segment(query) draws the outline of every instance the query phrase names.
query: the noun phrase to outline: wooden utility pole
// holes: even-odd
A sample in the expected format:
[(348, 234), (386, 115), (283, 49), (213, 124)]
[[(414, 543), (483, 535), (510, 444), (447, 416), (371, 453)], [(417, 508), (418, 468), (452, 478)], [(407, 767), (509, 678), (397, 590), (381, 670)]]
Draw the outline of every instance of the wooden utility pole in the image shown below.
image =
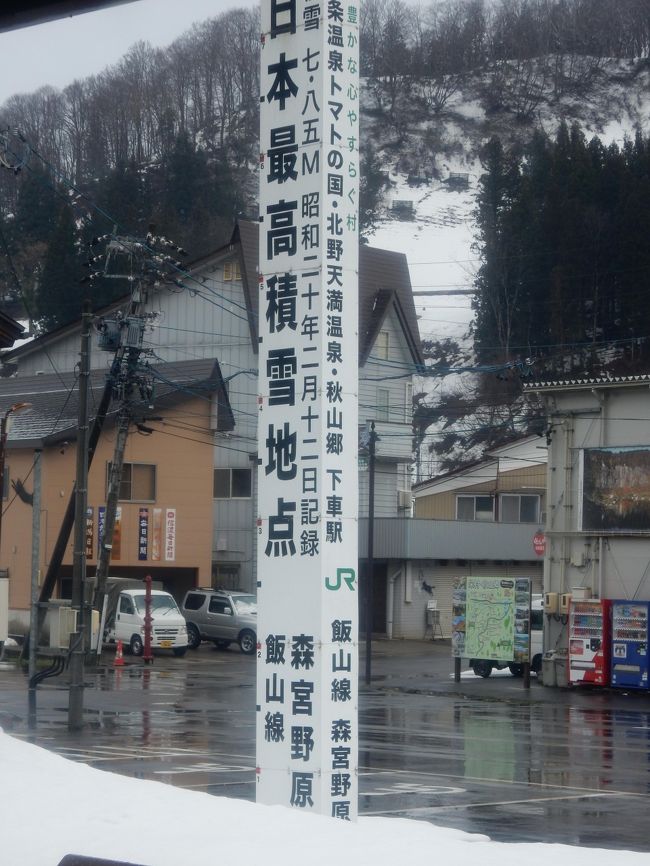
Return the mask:
[(375, 481), (376, 443), (378, 438), (375, 428), (375, 422), (371, 421), (368, 445), (369, 459), (368, 469), (369, 474), (368, 515), (368, 544), (367, 559), (365, 613), (366, 623), (365, 680), (366, 684), (371, 684), (372, 638), (372, 619), (374, 556), (374, 503)]

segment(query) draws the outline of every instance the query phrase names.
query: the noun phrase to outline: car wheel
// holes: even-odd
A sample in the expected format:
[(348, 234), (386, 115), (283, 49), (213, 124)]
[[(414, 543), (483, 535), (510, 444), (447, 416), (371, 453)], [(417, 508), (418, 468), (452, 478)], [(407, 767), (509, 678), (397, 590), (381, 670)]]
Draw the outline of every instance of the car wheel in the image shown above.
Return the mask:
[(239, 637), (239, 644), (241, 651), (245, 654), (253, 654), (256, 649), (256, 636), (251, 630), (244, 630)]
[(216, 648), (224, 650), (228, 648), (230, 644), (230, 641), (221, 639), (214, 640), (214, 642)]
[(130, 651), (133, 656), (140, 656), (144, 653), (144, 648), (142, 639), (140, 635), (134, 634), (130, 641)]
[(187, 647), (176, 647), (178, 648), (173, 648), (173, 652), (174, 656), (179, 657), (183, 657), (186, 653)]
[(515, 677), (519, 677), (523, 676), (523, 665), (514, 663), (508, 665), (511, 674)]
[(475, 675), (485, 678), (489, 677), (492, 671), (492, 662), (485, 660), (477, 660), (472, 663), (472, 669)]
[(188, 644), (189, 648), (195, 650), (200, 646), (201, 642), (201, 638), (200, 633), (197, 627), (192, 623), (187, 623)]

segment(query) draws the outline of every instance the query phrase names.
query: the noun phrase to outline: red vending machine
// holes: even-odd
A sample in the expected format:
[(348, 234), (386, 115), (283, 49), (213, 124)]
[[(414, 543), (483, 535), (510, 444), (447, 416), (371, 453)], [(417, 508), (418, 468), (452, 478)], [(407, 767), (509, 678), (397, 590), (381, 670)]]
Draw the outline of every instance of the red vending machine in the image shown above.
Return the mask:
[(569, 611), (569, 666), (568, 681), (570, 685), (585, 684), (604, 686), (609, 685), (610, 677), (610, 667), (611, 601), (598, 599), (578, 600), (571, 599)]

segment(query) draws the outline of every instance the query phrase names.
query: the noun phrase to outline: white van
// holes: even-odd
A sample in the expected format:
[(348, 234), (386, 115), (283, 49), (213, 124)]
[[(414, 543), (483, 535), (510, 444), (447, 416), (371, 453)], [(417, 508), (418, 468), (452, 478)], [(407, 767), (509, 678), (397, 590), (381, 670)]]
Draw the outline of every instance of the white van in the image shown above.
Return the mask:
[[(143, 654), (144, 645), (145, 589), (124, 589), (119, 594), (116, 605), (107, 625), (106, 634), (107, 643), (115, 643), (120, 639), (124, 647), (137, 657)], [(152, 649), (171, 649), (176, 656), (183, 656), (187, 650), (188, 640), (186, 621), (181, 613), (173, 596), (163, 590), (151, 590), (151, 606), (152, 624), (151, 645)]]
[[(543, 647), (543, 596), (539, 594), (533, 594), (531, 604), (530, 660), (531, 671), (540, 677), (542, 669)], [(485, 659), (470, 659), (470, 666), (475, 674), (484, 678), (489, 677), (493, 669), (501, 670), (508, 667), (513, 676), (520, 676), (524, 673), (522, 664)]]

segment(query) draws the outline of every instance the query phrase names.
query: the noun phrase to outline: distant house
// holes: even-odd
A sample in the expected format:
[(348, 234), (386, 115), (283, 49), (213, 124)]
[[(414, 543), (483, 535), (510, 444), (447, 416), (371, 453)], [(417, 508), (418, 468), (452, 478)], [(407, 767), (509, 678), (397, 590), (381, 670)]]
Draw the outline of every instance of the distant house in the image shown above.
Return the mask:
[(450, 637), (452, 592), (454, 577), (470, 575), (502, 575), (506, 577), (531, 577), (535, 591), (542, 591), (543, 559), (533, 540), (545, 522), (546, 496), (546, 444), (542, 437), (527, 437), (490, 451), (484, 460), (462, 470), (416, 484), (413, 489), (414, 517), (403, 519), (378, 519), (375, 528), (375, 557), (385, 565), (389, 616), (387, 634), (399, 638), (422, 638), (427, 631), (427, 603), (436, 604), (443, 636)]
[[(211, 574), (200, 573), (201, 582), (254, 590), (256, 577), (256, 504), (258, 319), (260, 313), (258, 271), (258, 223), (241, 220), (235, 228), (230, 243), (188, 266), (184, 290), (171, 283), (151, 292), (144, 307), (152, 319), (145, 343), (163, 363), (174, 366), (200, 359), (217, 359), (234, 422), (232, 429), (215, 429), (212, 446), (201, 446), (210, 459), (208, 476), (213, 489), (209, 511), (212, 529)], [(374, 420), (381, 440), (377, 443), (376, 509), (377, 517), (398, 517), (410, 512), (410, 467), (412, 456), (412, 378), (423, 361), (406, 257), (402, 254), (360, 245), (359, 257), (359, 424), (364, 429)], [(17, 374), (13, 382), (47, 372), (72, 373), (79, 360), (80, 322), (75, 322), (9, 353), (3, 359)], [(379, 630), (386, 630), (386, 594), (385, 565), (378, 564), (375, 586)], [(359, 497), (360, 515), (367, 514), (368, 473), (361, 468)], [(106, 371), (111, 354), (92, 350), (92, 368)], [(184, 438), (192, 438), (193, 420), (188, 414), (185, 432), (178, 431), (177, 447), (184, 448)], [(122, 301), (101, 312), (110, 317), (125, 305)]]
[[(650, 375), (607, 376), (577, 376), (525, 383), (524, 390), (541, 397), (545, 403), (549, 430), (545, 592), (581, 597), (649, 602), (650, 595)], [(553, 650), (552, 656), (544, 661), (544, 685), (567, 685), (568, 617), (555, 614), (546, 617), (545, 645)]]
[[(134, 402), (134, 418), (126, 449), (110, 573), (116, 576), (143, 577), (148, 573), (179, 599), (187, 589), (210, 580), (212, 561), (212, 498), (213, 438), (232, 430), (233, 418), (219, 365), (209, 359), (153, 365), (152, 372), (156, 383), (154, 410), (148, 396)], [(6, 447), (3, 492), (3, 528), (0, 561), (9, 574), (9, 602), (12, 618), (28, 623), (33, 555), (36, 551), (41, 576), (45, 574), (74, 484), (78, 419), (76, 374), (59, 372), (0, 380), (0, 413), (16, 402), (29, 402), (29, 410), (13, 416)], [(89, 472), (86, 524), (87, 575), (95, 574), (106, 499), (108, 468), (113, 457), (115, 408), (109, 414)], [(70, 598), (73, 544), (70, 538), (59, 574), (56, 596)], [(38, 483), (41, 494), (41, 533), (34, 548), (32, 542), (34, 484)], [(92, 373), (90, 403), (97, 406), (107, 377), (98, 369)], [(40, 454), (40, 475), (34, 472), (35, 452)]]

